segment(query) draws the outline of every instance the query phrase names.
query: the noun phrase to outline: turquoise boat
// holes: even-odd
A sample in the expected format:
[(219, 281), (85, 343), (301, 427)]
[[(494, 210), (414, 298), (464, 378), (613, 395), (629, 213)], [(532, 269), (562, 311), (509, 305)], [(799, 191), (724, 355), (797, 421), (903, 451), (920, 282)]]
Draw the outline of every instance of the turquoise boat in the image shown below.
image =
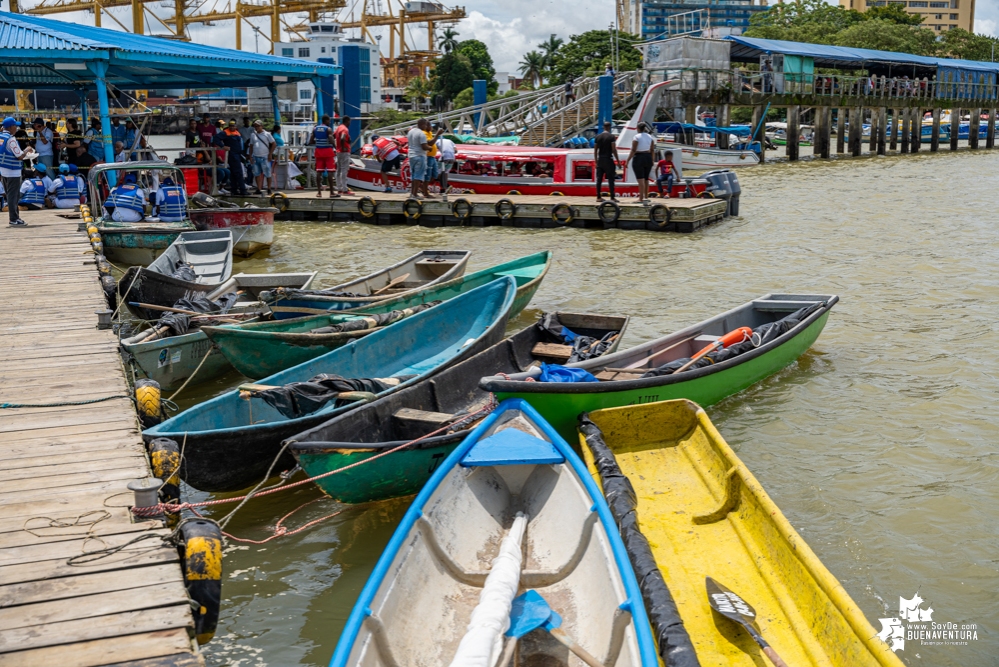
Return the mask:
[(317, 329), (333, 326), (368, 315), (408, 309), (436, 301), (446, 301), (502, 277), (511, 276), (517, 281), (517, 290), (509, 317), (515, 318), (533, 298), (551, 263), (551, 252), (542, 252), (491, 267), (447, 283), (349, 312), (337, 311), (309, 317), (203, 328), (204, 332), (233, 367), (249, 378), (265, 377), (326, 353), (358, 338), (368, 335), (378, 329), (333, 333), (311, 333)]
[[(543, 251), (488, 268), (469, 275), (450, 280), (411, 294), (401, 295), (393, 300), (379, 301), (378, 306), (394, 302), (393, 308), (406, 307), (398, 304), (426, 303), (431, 300), (450, 298), (467, 290), (489, 282), (503, 276), (512, 276), (518, 281), (518, 295), (513, 307), (514, 314), (520, 312), (530, 300), (550, 266), (552, 253), (548, 251)], [(328, 315), (333, 311), (357, 313), (369, 312), (367, 303), (349, 309), (334, 297), (318, 297), (284, 298), (275, 293), (262, 295), (276, 319), (286, 319), (316, 315)]]
[[(169, 437), (186, 448), (179, 475), (191, 486), (204, 491), (229, 491), (241, 489), (261, 480), (270, 465), (276, 473), (295, 465), (292, 456), (281, 448), (282, 440), (372, 400), (407, 387), (485, 349), (502, 339), (515, 294), (517, 282), (511, 277), (505, 277), (456, 297), (440, 307), (430, 308), (319, 357), (262, 380), (260, 384), (233, 390), (189, 409), (143, 432), (145, 441)], [(318, 381), (319, 374), (336, 375), (378, 387), (369, 391), (340, 393), (341, 401), (332, 395), (305, 408), (294, 396), (289, 399), (294, 411), (279, 408), (272, 399), (275, 389), (291, 389), (286, 385)]]

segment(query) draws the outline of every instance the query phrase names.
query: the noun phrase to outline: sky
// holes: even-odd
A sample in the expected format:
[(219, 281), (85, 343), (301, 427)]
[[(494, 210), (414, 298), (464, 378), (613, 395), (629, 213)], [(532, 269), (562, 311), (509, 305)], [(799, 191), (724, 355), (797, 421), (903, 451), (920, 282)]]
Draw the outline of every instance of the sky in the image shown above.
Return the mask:
[[(458, 24), (459, 39), (479, 39), (488, 45), (497, 72), (516, 73), (523, 54), (533, 49), (553, 33), (564, 39), (588, 30), (607, 29), (614, 19), (615, 11), (614, 0), (463, 0), (469, 18)], [(230, 21), (208, 27), (191, 26), (192, 36), (196, 41), (231, 47), (235, 47), (234, 24)], [(999, 0), (976, 0), (975, 32), (999, 36)], [(421, 26), (412, 25), (406, 41), (424, 48), (427, 43), (426, 30)], [(93, 24), (93, 15), (78, 13), (52, 16), (63, 20)], [(130, 8), (111, 9), (116, 18), (126, 25), (131, 25)], [(247, 26), (243, 28), (243, 48), (253, 49), (254, 41), (253, 31)], [(166, 15), (171, 11), (160, 7), (161, 3), (148, 3), (149, 10)], [(255, 19), (265, 33), (269, 32), (268, 19)], [(38, 0), (22, 0), (22, 6), (33, 6)], [(104, 19), (104, 27), (116, 27), (111, 19)], [(262, 52), (269, 47), (262, 37), (259, 41)], [(153, 20), (147, 18), (147, 27), (156, 25)], [(8, 9), (8, 0), (0, 2), (4, 9)], [(349, 9), (357, 0), (347, 0)], [(218, 7), (224, 6), (226, 0), (219, 0)], [(381, 41), (387, 46), (387, 38)], [(449, 0), (445, 4), (453, 6)]]

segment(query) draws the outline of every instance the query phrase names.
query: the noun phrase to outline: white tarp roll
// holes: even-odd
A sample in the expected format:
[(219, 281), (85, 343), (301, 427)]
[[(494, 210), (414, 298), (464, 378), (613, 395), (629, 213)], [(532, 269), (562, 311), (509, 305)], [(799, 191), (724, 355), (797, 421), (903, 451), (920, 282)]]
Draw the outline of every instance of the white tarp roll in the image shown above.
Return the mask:
[(519, 511), (509, 532), (501, 543), (497, 557), (493, 560), (490, 572), (487, 576), (481, 593), (479, 603), (473, 611), (466, 632), (449, 667), (492, 667), (502, 651), (503, 635), (509, 627), (512, 602), (517, 594), (522, 566), (522, 542), (526, 529), (528, 517)]

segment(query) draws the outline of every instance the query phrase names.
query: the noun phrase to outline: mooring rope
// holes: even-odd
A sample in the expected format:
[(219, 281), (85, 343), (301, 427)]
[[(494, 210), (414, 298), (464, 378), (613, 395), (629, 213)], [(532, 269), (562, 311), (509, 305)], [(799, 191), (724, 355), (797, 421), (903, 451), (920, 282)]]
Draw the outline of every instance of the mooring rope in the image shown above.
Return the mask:
[(99, 398), (76, 401), (70, 401), (47, 403), (32, 404), (20, 403), (0, 403), (0, 409), (8, 408), (12, 409), (19, 408), (41, 408), (85, 405), (122, 398), (131, 400), (131, 396), (127, 395), (112, 395)]

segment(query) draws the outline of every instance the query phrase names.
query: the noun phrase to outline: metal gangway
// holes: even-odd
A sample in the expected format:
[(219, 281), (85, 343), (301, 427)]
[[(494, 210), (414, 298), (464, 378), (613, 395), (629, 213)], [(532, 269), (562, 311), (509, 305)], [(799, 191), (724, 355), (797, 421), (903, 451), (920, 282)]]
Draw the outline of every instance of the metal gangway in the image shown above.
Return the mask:
[[(482, 105), (474, 105), (435, 115), (427, 115), (450, 133), (491, 138), (507, 136), (520, 136), (522, 145), (557, 145), (597, 122), (599, 115), (599, 77), (587, 77), (574, 81), (572, 94), (567, 93), (563, 85), (523, 93), (515, 97), (502, 98)], [(632, 106), (640, 100), (645, 88), (646, 75), (643, 70), (620, 73), (615, 76), (613, 109), (615, 113)], [(365, 130), (366, 139), (373, 135), (391, 135), (405, 132), (413, 126), (412, 121)]]

